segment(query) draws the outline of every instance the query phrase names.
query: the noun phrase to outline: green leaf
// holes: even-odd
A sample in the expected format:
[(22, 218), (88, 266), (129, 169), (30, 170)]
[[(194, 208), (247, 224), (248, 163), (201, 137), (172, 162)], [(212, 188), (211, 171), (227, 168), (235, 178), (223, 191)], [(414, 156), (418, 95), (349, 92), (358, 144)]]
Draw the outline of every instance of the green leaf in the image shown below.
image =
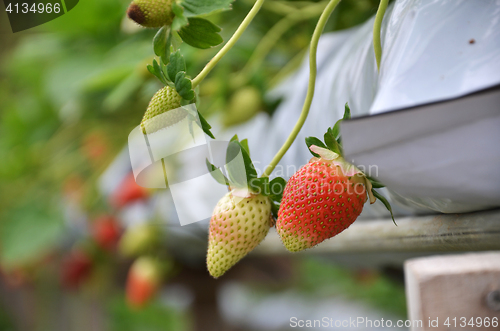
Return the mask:
[(236, 133), (230, 140), (230, 142), (237, 141), (239, 141), (239, 139)]
[(163, 26), (159, 31), (158, 31), (153, 40), (153, 46), (155, 55), (156, 55), (162, 59), (163, 63), (168, 63), (170, 48), (170, 35), (168, 27)]
[(175, 82), (177, 74), (182, 71), (186, 72), (186, 64), (184, 58), (180, 52), (180, 50), (177, 50), (177, 51), (171, 54), (170, 57), (168, 65), (166, 66), (166, 70), (168, 74), (168, 78), (173, 82)]
[(215, 139), (214, 135), (210, 132), (211, 127), (204, 117), (203, 117), (199, 111), (196, 112), (198, 112), (198, 116), (200, 121), (201, 127), (205, 134), (206, 134), (213, 139)]
[(386, 198), (379, 193), (373, 189), (372, 188), (372, 192), (375, 197), (382, 202), (387, 209), (389, 211), (390, 211), (392, 219), (395, 225), (397, 226), (397, 225), (394, 218), (392, 208), (390, 204)]
[(208, 159), (206, 159), (206, 164), (209, 171), (213, 178), (219, 183), (223, 185), (229, 185), (229, 181), (223, 174), (221, 170), (210, 163)]
[(280, 203), (283, 195), (283, 192), (287, 183), (282, 177), (277, 177), (272, 180), (271, 181), (269, 185), (270, 189), (270, 195), (273, 199), (273, 200)]
[(195, 95), (195, 94), (192, 88), (192, 84), (191, 80), (186, 77), (185, 76), (185, 72), (178, 72), (175, 78), (175, 86), (176, 90), (183, 99), (190, 100), (194, 99)]
[(328, 147), (322, 142), (322, 141), (315, 137), (306, 137), (305, 140), (307, 146), (312, 155), (316, 157), (320, 157), (321, 156), (315, 153), (310, 150), (310, 146), (315, 145), (319, 147), (326, 148)]
[(195, 16), (206, 15), (219, 11), (231, 9), (231, 3), (235, 0), (185, 0), (180, 3), (184, 8), (184, 14), (189, 17)]
[(179, 35), (183, 41), (191, 46), (202, 49), (206, 49), (221, 44), (223, 40), (219, 33), (221, 30), (221, 28), (209, 21), (205, 19), (201, 18), (195, 18), (193, 17), (188, 19), (188, 25), (184, 26), (177, 31)]

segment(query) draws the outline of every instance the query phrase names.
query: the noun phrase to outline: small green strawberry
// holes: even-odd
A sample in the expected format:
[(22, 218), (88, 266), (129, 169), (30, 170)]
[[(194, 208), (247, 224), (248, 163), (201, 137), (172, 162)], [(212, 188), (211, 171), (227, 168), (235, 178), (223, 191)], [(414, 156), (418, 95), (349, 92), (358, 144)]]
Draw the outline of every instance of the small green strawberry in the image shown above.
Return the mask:
[[(187, 115), (185, 111), (177, 108), (181, 107), (181, 102), (182, 98), (175, 89), (169, 86), (166, 86), (155, 93), (150, 102), (141, 122), (141, 127), (144, 134), (155, 132), (170, 125), (175, 123), (183, 118)], [(166, 112), (170, 111), (170, 116), (164, 116), (155, 119), (156, 116), (166, 113)]]
[[(316, 138), (310, 137), (306, 138), (306, 143), (315, 157), (292, 176), (286, 185), (283, 194), (276, 224), (276, 228), (285, 247), (290, 251), (295, 252), (310, 248), (338, 234), (348, 228), (359, 216), (368, 197), (371, 203), (375, 202), (377, 198), (382, 201), (388, 210), (392, 212), (390, 205), (385, 198), (373, 189), (383, 187), (379, 182), (367, 177), (364, 173), (353, 165), (344, 160), (342, 156), (342, 147), (340, 135), (340, 119), (333, 128), (329, 128), (324, 137), (325, 144)], [(347, 105), (344, 119), (350, 119), (350, 111)]]
[(215, 278), (222, 276), (226, 271), (234, 265), (258, 245), (266, 236), (270, 228), (271, 222), (271, 201), (269, 197), (251, 194), (245, 198), (240, 198), (234, 195), (236, 191), (231, 191), (224, 196), (217, 204), (210, 220), (209, 235), (209, 244), (207, 256), (207, 264), (210, 274)]
[(150, 252), (159, 246), (161, 240), (162, 232), (160, 228), (149, 223), (144, 223), (128, 227), (120, 240), (118, 247), (119, 251), (123, 256), (130, 257), (138, 256)]
[(227, 110), (222, 119), (223, 125), (228, 126), (236, 125), (247, 121), (260, 111), (262, 106), (262, 99), (260, 91), (256, 88), (252, 86), (246, 86), (235, 92), (231, 97), (227, 106)]
[(127, 11), (127, 14), (129, 18), (141, 26), (151, 28), (158, 28), (167, 25), (171, 25), (174, 18), (174, 14), (172, 10), (172, 6), (173, 0), (134, 0), (130, 5)]

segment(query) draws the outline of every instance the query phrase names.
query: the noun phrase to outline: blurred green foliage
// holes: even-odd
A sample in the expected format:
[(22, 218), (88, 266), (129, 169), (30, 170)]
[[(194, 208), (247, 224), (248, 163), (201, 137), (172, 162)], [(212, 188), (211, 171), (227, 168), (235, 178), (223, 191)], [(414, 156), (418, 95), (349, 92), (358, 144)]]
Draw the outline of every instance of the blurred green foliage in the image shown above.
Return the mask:
[(381, 311), (389, 312), (403, 318), (407, 316), (406, 305), (406, 299), (404, 285), (396, 283), (384, 275), (369, 269), (365, 270), (353, 270), (341, 267), (330, 263), (329, 261), (316, 258), (310, 258), (306, 259), (302, 259), (299, 266), (298, 286), (306, 291), (311, 292), (324, 297), (327, 296), (340, 295), (352, 299), (368, 303), (373, 307)]

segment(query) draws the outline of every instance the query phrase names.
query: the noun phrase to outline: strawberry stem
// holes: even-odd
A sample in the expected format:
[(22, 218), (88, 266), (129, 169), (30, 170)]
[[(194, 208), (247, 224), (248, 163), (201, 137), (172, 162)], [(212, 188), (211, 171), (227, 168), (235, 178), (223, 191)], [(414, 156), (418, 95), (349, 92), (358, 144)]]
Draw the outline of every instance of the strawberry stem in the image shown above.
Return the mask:
[(212, 59), (203, 69), (192, 81), (192, 87), (193, 89), (200, 84), (200, 83), (223, 57), (235, 44), (239, 39), (253, 19), (259, 11), (263, 4), (265, 0), (257, 0), (245, 18), (237, 29), (233, 35), (224, 46)]
[(309, 77), (309, 81), (306, 98), (304, 102), (300, 117), (299, 118), (288, 138), (270, 163), (266, 168), (262, 176), (263, 177), (269, 177), (269, 176), (296, 138), (304, 123), (308, 115), (314, 94), (317, 70), (316, 59), (317, 48), (320, 37), (331, 14), (341, 0), (330, 0), (330, 1), (321, 15), (314, 31), (311, 41), (309, 55), (309, 64), (310, 70)]
[(276, 23), (264, 36), (256, 47), (249, 60), (237, 76), (236, 76), (233, 84), (237, 87), (245, 85), (257, 71), (255, 69), (260, 67), (268, 54), (282, 36), (282, 35), (288, 31), (297, 23), (317, 16), (321, 14), (325, 8), (325, 3), (321, 1), (321, 3), (308, 6), (304, 8), (292, 10), (289, 14)]
[(373, 42), (374, 50), (377, 66), (378, 71), (380, 71), (380, 65), (382, 53), (381, 40), (380, 34), (381, 32), (381, 26), (383, 19), (389, 0), (381, 0), (377, 11), (374, 23), (373, 32)]

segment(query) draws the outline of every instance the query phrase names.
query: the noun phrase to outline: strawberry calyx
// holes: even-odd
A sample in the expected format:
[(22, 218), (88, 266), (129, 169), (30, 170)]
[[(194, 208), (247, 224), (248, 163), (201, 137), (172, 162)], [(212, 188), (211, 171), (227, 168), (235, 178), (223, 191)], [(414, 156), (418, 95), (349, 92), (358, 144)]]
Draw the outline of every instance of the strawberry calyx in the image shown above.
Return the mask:
[(259, 177), (250, 156), (250, 152), (247, 139), (239, 140), (236, 134), (230, 141), (227, 148), (225, 166), (218, 168), (207, 159), (206, 164), (209, 171), (213, 178), (222, 185), (226, 185), (235, 197), (246, 198), (257, 195), (261, 195), (271, 198), (271, 208), (273, 216), (277, 218), (278, 212), (286, 182), (282, 177), (277, 177), (271, 180), (267, 177)]
[(374, 189), (386, 187), (384, 185), (375, 179), (369, 176), (352, 164), (344, 159), (343, 155), (342, 140), (340, 133), (340, 125), (343, 120), (347, 120), (351, 118), (350, 109), (346, 102), (345, 109), (343, 118), (337, 121), (333, 127), (328, 129), (324, 136), (324, 144), (320, 139), (313, 137), (307, 137), (305, 140), (308, 147), (313, 156), (311, 161), (315, 161), (320, 159), (331, 162), (333, 164), (337, 165), (344, 175), (356, 182), (364, 183), (371, 204), (375, 203), (377, 199), (381, 201), (390, 213), (393, 221), (396, 225), (392, 210), (392, 208), (386, 198)]

